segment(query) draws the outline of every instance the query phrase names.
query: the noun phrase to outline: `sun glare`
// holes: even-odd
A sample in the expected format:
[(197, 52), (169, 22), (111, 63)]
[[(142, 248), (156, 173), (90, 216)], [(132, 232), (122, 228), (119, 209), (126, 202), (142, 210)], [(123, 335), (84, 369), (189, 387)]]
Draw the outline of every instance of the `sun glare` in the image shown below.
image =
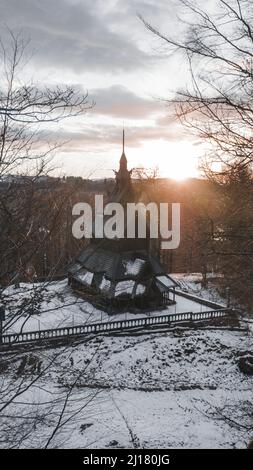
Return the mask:
[[(155, 141), (144, 145), (141, 152), (139, 148), (136, 153), (135, 161), (141, 162), (142, 166), (154, 168), (157, 167), (159, 170), (159, 176), (171, 178), (177, 180), (182, 180), (193, 177), (198, 177), (199, 175), (198, 167), (199, 153), (199, 148), (195, 146), (190, 142), (185, 141), (183, 142), (171, 142), (161, 141), (159, 142)], [(140, 161), (140, 155), (144, 154), (145, 156)]]

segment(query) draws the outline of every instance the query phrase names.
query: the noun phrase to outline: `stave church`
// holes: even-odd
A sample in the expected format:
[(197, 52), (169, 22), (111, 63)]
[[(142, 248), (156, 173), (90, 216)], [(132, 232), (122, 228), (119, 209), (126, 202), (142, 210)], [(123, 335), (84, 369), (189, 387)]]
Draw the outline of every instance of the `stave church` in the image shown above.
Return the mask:
[[(149, 235), (149, 231), (147, 226), (147, 238), (127, 238), (126, 231), (123, 238), (105, 239), (92, 238), (88, 246), (79, 253), (68, 269), (68, 282), (72, 289), (78, 294), (97, 307), (106, 311), (110, 314), (122, 312), (144, 312), (163, 309), (170, 304), (175, 303), (175, 289), (177, 284), (166, 272), (159, 259), (159, 249)], [(125, 152), (125, 137), (123, 129), (123, 148), (118, 171), (115, 171), (115, 183), (114, 188), (109, 198), (109, 202), (119, 202), (124, 208), (128, 202), (138, 202), (138, 195), (134, 187), (132, 179), (132, 170), (128, 170), (128, 164)]]

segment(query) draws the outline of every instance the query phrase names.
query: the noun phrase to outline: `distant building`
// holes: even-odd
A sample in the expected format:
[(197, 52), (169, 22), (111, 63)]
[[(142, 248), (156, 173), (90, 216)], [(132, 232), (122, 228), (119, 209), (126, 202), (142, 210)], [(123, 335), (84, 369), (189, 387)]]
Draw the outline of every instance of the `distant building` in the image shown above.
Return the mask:
[[(73, 290), (95, 305), (111, 313), (129, 311), (135, 312), (162, 308), (169, 304), (174, 303), (176, 282), (166, 273), (152, 247), (152, 241), (149, 237), (145, 238), (134, 238), (130, 239), (126, 237), (112, 240), (106, 238), (100, 239), (93, 238), (90, 243), (77, 257), (69, 269), (68, 275), (69, 283)], [(109, 201), (121, 203), (125, 207), (128, 202), (137, 202), (131, 179), (131, 171), (128, 170), (127, 159), (125, 154), (124, 135), (123, 130), (123, 150), (120, 160), (119, 170), (115, 173), (116, 177), (115, 186)]]

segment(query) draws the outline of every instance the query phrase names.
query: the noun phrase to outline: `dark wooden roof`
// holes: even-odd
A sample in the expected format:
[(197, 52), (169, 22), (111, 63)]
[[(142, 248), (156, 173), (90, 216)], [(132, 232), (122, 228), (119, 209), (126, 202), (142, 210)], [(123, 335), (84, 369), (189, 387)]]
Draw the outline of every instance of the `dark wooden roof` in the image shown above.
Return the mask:
[[(142, 277), (144, 272), (144, 268), (146, 268), (146, 272), (149, 272), (149, 276), (151, 275), (156, 276), (166, 274), (165, 270), (161, 265), (158, 260), (145, 250), (137, 251), (132, 251), (116, 252), (90, 245), (78, 255), (74, 264), (94, 273), (103, 273), (109, 279), (114, 280), (133, 279)], [(73, 266), (70, 267), (70, 272), (73, 272)], [(130, 269), (130, 265), (134, 265), (132, 270)]]

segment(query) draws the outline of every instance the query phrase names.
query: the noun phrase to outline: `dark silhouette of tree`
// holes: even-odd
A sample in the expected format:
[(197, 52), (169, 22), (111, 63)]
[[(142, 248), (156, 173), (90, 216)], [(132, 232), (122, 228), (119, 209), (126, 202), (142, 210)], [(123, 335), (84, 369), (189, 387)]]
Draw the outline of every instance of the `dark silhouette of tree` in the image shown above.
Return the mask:
[(202, 139), (206, 149), (202, 161), (202, 169), (206, 177), (220, 185), (220, 207), (217, 225), (213, 227), (213, 249), (220, 263), (220, 269), (225, 275), (225, 279), (235, 297), (249, 307), (252, 305), (253, 291), (252, 279), (253, 275), (253, 184), (252, 171), (253, 153), (252, 149), (253, 127), (253, 3), (248, 0), (234, 0), (230, 1), (218, 0), (210, 5), (199, 1), (187, 0), (178, 0), (179, 13), (183, 30), (181, 34), (173, 33), (165, 34), (142, 18), (147, 29), (166, 45), (170, 52), (180, 55), (184, 58), (190, 72), (190, 79), (185, 88), (177, 91), (176, 96), (168, 100), (169, 105), (179, 120)]

